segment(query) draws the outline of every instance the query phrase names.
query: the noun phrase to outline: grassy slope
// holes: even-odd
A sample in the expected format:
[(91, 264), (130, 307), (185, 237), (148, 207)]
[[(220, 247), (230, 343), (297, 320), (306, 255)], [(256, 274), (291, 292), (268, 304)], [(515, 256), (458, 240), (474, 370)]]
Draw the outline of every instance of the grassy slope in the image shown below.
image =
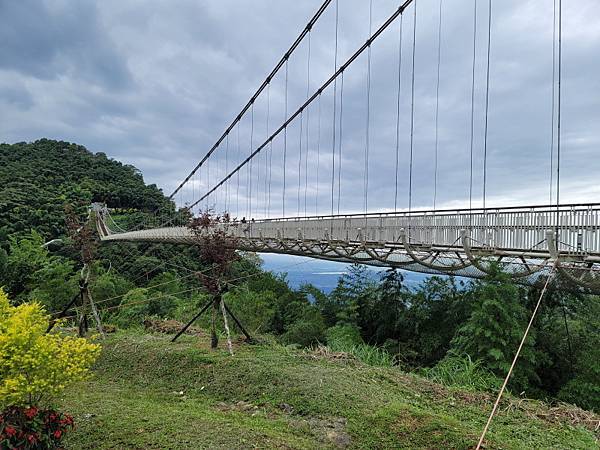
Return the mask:
[[(356, 362), (335, 362), (271, 345), (241, 346), (233, 358), (223, 351), (210, 352), (205, 339), (185, 336), (172, 345), (164, 335), (119, 333), (109, 339), (97, 364), (93, 378), (68, 390), (61, 400), (61, 406), (75, 415), (78, 428), (67, 440), (67, 449), (100, 449), (301, 448), (331, 448), (348, 445), (352, 448), (473, 448), (491, 406), (490, 396), (448, 389), (394, 369), (368, 367)], [(511, 402), (510, 412), (502, 412), (493, 423), (486, 448), (577, 449), (597, 448), (597, 442), (591, 432), (556, 421), (552, 422), (535, 417), (547, 411), (547, 406), (535, 404), (524, 410)]]

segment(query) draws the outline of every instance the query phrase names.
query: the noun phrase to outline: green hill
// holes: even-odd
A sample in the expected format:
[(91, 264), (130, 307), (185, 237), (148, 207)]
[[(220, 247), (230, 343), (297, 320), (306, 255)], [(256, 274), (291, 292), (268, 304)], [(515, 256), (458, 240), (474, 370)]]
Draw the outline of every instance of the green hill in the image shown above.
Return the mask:
[[(491, 407), (493, 395), (450, 389), (397, 369), (366, 366), (342, 354), (294, 350), (274, 344), (236, 346), (234, 358), (223, 351), (210, 352), (207, 339), (187, 336), (172, 344), (165, 335), (124, 332), (112, 336), (105, 345), (92, 379), (67, 390), (60, 405), (75, 414), (78, 430), (67, 440), (67, 449), (102, 449), (135, 448), (143, 449), (260, 448), (310, 449), (319, 448), (359, 448), (462, 449), (474, 448)], [(597, 449), (598, 442), (592, 431), (600, 417), (570, 406), (551, 407), (539, 402), (508, 397), (504, 401), (488, 435), (486, 449)]]
[(64, 234), (64, 205), (68, 204), (85, 209), (94, 201), (106, 202), (110, 207), (149, 209), (169, 206), (170, 204), (156, 185), (146, 185), (140, 172), (134, 167), (109, 158), (103, 153), (92, 153), (83, 146), (67, 142), (41, 139), (30, 143), (0, 144), (0, 238), (0, 242), (13, 233), (27, 232), (33, 227), (46, 238), (54, 238)]

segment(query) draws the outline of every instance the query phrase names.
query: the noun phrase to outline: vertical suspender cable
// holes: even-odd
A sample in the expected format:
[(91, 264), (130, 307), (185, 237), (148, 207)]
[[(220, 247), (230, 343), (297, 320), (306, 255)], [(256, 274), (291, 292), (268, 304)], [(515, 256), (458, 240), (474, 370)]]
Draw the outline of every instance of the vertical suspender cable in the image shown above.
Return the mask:
[[(286, 186), (286, 177), (287, 143), (287, 125), (284, 129), (284, 141), (283, 164), (283, 179), (282, 202), (282, 217), (285, 217), (285, 208)], [(286, 59), (285, 76), (285, 115), (284, 113), (286, 122), (288, 118), (288, 64), (290, 60)]]
[(318, 119), (317, 142), (317, 156), (316, 179), (316, 185), (315, 190), (316, 188), (315, 201), (315, 215), (319, 214), (318, 213), (319, 199), (319, 183), (320, 155), (320, 151), (321, 129), (321, 95), (319, 92), (318, 101)]
[[(333, 122), (332, 126), (333, 130), (332, 141), (332, 164), (331, 187), (331, 215), (334, 215), (334, 196), (335, 174), (335, 164), (336, 142), (336, 123), (337, 101), (337, 77), (334, 81), (333, 104)], [(336, 0), (335, 17), (335, 36), (334, 59), (334, 72), (338, 71), (337, 70), (338, 44), (339, 9), (339, 0)]]
[[(268, 219), (270, 212), (270, 157), (272, 150), (272, 141), (269, 142), (269, 147), (265, 153), (265, 177), (264, 184), (265, 182), (264, 190), (265, 194), (264, 213), (264, 217)], [(270, 132), (270, 82), (267, 87), (267, 107), (266, 130), (266, 135), (269, 136)]]
[[(195, 188), (194, 177), (193, 175), (191, 179), (192, 191), (192, 200), (190, 204), (196, 203), (195, 202)], [(191, 209), (193, 209), (192, 207)]]
[[(560, 177), (561, 155), (561, 119), (562, 93), (561, 89), (562, 79), (562, 0), (558, 0), (558, 86), (557, 109), (557, 165), (556, 196), (557, 218), (559, 218), (560, 194)], [(557, 219), (557, 226), (559, 225)]]
[(438, 160), (439, 138), (439, 105), (441, 61), (441, 47), (443, 4), (443, 0), (439, 0), (439, 11), (438, 34), (437, 68), (436, 91), (435, 123), (435, 137), (434, 160), (434, 181), (433, 204), (433, 210), (436, 211), (437, 199), (438, 169)]
[[(261, 190), (262, 192), (261, 185), (261, 172), (260, 157), (261, 155), (260, 152), (256, 159), (257, 160), (256, 165), (256, 189), (255, 187), (256, 193), (255, 214), (258, 215), (260, 214), (261, 198)], [(262, 153), (266, 155), (266, 151)]]
[[(366, 124), (365, 160), (364, 163), (364, 213), (366, 214), (368, 210), (368, 193), (369, 171), (369, 161), (370, 139), (370, 101), (371, 79), (371, 62), (372, 52), (371, 43), (369, 42), (367, 53), (367, 101)], [(370, 0), (369, 5), (369, 39), (371, 38), (372, 32), (372, 18), (373, 0)]]
[(553, 25), (552, 48), (552, 83), (551, 106), (551, 133), (550, 156), (550, 169), (549, 192), (549, 204), (553, 204), (553, 191), (554, 187), (553, 183), (554, 179), (554, 160), (555, 130), (556, 100), (556, 32), (557, 10), (557, 0), (553, 0)]
[(484, 141), (483, 170), (483, 208), (486, 209), (487, 181), (487, 161), (488, 139), (489, 117), (489, 103), (490, 81), (490, 66), (491, 44), (492, 18), (492, 0), (488, 0), (488, 31), (487, 48), (486, 87), (485, 110)]
[(341, 184), (342, 162), (342, 153), (343, 131), (343, 110), (344, 88), (344, 72), (342, 72), (340, 76), (341, 77), (340, 84), (340, 105), (339, 124), (338, 163), (338, 184), (337, 207), (337, 214), (341, 213), (340, 212), (341, 194)]
[[(226, 193), (225, 198), (226, 196), (225, 205), (225, 210), (228, 214), (229, 213), (230, 205), (229, 207), (230, 195), (230, 184), (228, 180), (226, 187)], [(229, 132), (226, 137), (226, 169), (225, 173), (228, 174), (229, 172), (229, 163), (228, 165), (229, 157)]]
[[(236, 216), (240, 216), (239, 204), (240, 182), (240, 171), (238, 171), (236, 175), (237, 180), (236, 197)], [(238, 123), (237, 128), (237, 157), (241, 160), (240, 155), (241, 157), (240, 138), (240, 123)]]
[[(210, 181), (210, 172), (211, 160), (209, 159), (207, 160), (206, 169), (207, 173), (206, 177), (207, 181), (207, 185), (210, 187), (211, 186)], [(210, 196), (208, 196), (206, 200), (206, 211), (208, 212), (210, 208)]]
[[(304, 174), (305, 178), (304, 189), (304, 216), (308, 215), (307, 214), (307, 200), (308, 178), (308, 160), (310, 144), (310, 136), (309, 132), (310, 118), (310, 110), (307, 106), (306, 113), (307, 117), (306, 122), (306, 144), (305, 161)], [(307, 68), (307, 85), (306, 100), (308, 100), (310, 93), (310, 73), (311, 51), (311, 31), (309, 30), (307, 41), (308, 43)]]
[(300, 198), (301, 185), (302, 175), (302, 159), (303, 161), (302, 154), (303, 154), (302, 150), (303, 144), (302, 140), (303, 136), (303, 121), (304, 111), (300, 112), (300, 117), (299, 126), (300, 124), (299, 133), (299, 147), (298, 170), (298, 175), (297, 198), (297, 216), (300, 216), (300, 207), (301, 203)]
[(416, 44), (417, 9), (417, 1), (415, 0), (414, 5), (413, 28), (412, 57), (412, 66), (411, 89), (411, 120), (410, 143), (409, 168), (409, 179), (408, 202), (408, 210), (411, 211), (412, 207), (412, 189), (413, 167), (414, 134), (414, 124), (415, 102), (415, 66)]
[[(250, 159), (249, 165), (248, 176), (249, 177), (248, 182), (248, 220), (252, 215), (252, 191), (253, 187), (252, 185), (253, 159)], [(253, 152), (254, 122), (254, 103), (252, 103), (251, 112), (251, 121), (250, 144), (250, 156)]]
[(403, 23), (403, 19), (404, 15), (401, 15), (400, 20), (399, 31), (398, 54), (398, 78), (397, 101), (396, 134), (396, 142), (395, 181), (394, 208), (394, 212), (397, 212), (398, 188), (399, 164), (400, 135), (400, 117), (401, 95), (401, 81), (402, 59), (402, 45)]
[(469, 209), (472, 210), (473, 184), (473, 168), (474, 146), (474, 120), (475, 98), (475, 83), (476, 61), (476, 45), (477, 23), (477, 0), (472, 1), (474, 5), (473, 22), (473, 47), (472, 70), (471, 102), (471, 113), (470, 136), (470, 165), (469, 188)]

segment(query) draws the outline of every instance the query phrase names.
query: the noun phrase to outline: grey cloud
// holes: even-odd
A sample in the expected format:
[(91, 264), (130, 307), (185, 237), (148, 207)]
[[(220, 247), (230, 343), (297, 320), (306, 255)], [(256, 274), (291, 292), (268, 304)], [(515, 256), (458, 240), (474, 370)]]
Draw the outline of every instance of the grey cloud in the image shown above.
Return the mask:
[[(129, 1), (75, 2), (29, 1), (0, 3), (0, 37), (5, 44), (0, 50), (0, 141), (18, 141), (49, 137), (75, 141), (141, 168), (146, 179), (170, 192), (208, 150), (290, 44), (320, 2), (271, 1), (195, 1), (163, 2)], [(552, 3), (539, 0), (494, 2), (487, 170), (488, 205), (547, 202), (549, 196), (551, 123)], [(596, 57), (600, 50), (600, 4), (592, 0), (578, 0), (565, 5), (564, 32), (562, 178), (565, 201), (598, 200), (594, 185), (600, 165), (596, 157), (600, 140), (600, 64)], [(437, 206), (463, 206), (468, 203), (469, 189), (473, 1), (444, 1), (440, 96), (439, 101)], [(369, 141), (369, 210), (392, 209), (395, 195), (398, 27), (396, 22), (372, 47)], [(299, 161), (300, 130), (299, 119), (288, 128), (286, 156), (286, 213), (304, 212), (304, 185), (307, 181), (307, 212), (330, 212), (331, 205), (333, 97), (332, 86), (303, 115), (303, 159)], [(418, 0), (412, 207), (431, 207), (433, 199), (434, 171), (438, 0)], [(341, 197), (341, 211), (362, 211), (366, 120), (366, 53), (344, 73)], [(255, 149), (266, 137), (267, 100), (265, 92), (254, 105), (254, 127), (248, 113), (224, 145), (214, 154), (208, 175), (204, 167), (177, 201), (191, 202), (249, 154), (251, 138)], [(399, 129), (398, 207), (407, 208), (410, 151), (412, 12), (409, 8), (404, 19)], [(478, 20), (473, 159), (473, 195), (476, 206), (481, 204), (483, 160), (487, 3), (478, 2)], [(311, 32), (310, 94), (333, 72), (334, 13), (331, 7)], [(340, 0), (339, 65), (364, 41), (368, 34), (368, 1)], [(288, 113), (296, 110), (307, 94), (307, 42), (289, 62)], [(273, 141), (271, 197), (272, 216), (283, 211), (283, 133)], [(284, 119), (285, 87), (283, 70), (274, 80), (269, 91), (269, 131), (273, 131)], [(268, 204), (268, 187), (265, 183), (265, 150), (253, 163), (253, 206), (258, 213)], [(374, 29), (397, 7), (397, 1), (374, 0)], [(240, 173), (239, 212), (245, 212), (248, 182), (246, 167)], [(237, 175), (218, 195), (220, 209), (237, 188)], [(339, 134), (340, 109), (338, 103), (336, 129)], [(336, 171), (340, 140), (336, 135)]]
[(130, 76), (125, 63), (105, 35), (102, 25), (99, 21), (95, 4), (87, 1), (62, 3), (54, 1), (30, 0), (4, 1), (0, 3), (0, 40), (3, 44), (0, 48), (0, 68), (12, 70), (41, 79), (53, 79), (63, 76), (86, 79), (93, 83), (113, 89), (127, 87), (130, 82)]

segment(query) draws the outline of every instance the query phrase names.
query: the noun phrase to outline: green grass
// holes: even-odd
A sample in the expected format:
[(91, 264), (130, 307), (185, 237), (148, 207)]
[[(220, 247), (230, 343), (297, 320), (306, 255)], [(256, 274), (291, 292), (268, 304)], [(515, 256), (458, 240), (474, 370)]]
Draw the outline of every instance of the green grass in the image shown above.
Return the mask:
[[(271, 344), (238, 347), (233, 358), (224, 350), (210, 351), (205, 340), (184, 335), (176, 344), (170, 344), (168, 336), (121, 332), (109, 338), (95, 367), (93, 378), (68, 389), (59, 401), (60, 407), (74, 414), (78, 427), (66, 440), (66, 449), (206, 449), (268, 448), (303, 449), (347, 447), (351, 448), (464, 449), (473, 448), (490, 410), (493, 395), (447, 388), (415, 375), (401, 373), (397, 368), (368, 366), (358, 361), (334, 361)], [(591, 431), (555, 419), (551, 422), (542, 418), (549, 408), (537, 401), (524, 408), (514, 399), (505, 402), (488, 435), (486, 449), (597, 449), (597, 441)]]
[(479, 361), (474, 361), (468, 356), (448, 355), (434, 367), (423, 369), (422, 373), (427, 378), (434, 382), (442, 384), (446, 386), (453, 386), (478, 391), (486, 391), (497, 392), (500, 388), (503, 381), (494, 376), (495, 375), (484, 368)]

